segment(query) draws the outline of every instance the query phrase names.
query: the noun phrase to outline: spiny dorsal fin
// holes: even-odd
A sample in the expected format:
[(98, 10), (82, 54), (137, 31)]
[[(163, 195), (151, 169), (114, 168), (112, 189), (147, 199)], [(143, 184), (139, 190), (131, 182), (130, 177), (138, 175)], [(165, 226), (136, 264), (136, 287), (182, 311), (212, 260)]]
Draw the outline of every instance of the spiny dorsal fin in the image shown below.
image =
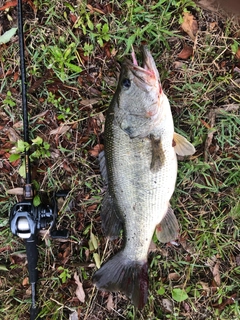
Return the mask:
[(179, 134), (174, 132), (173, 139), (173, 144), (176, 154), (180, 155), (181, 156), (186, 156), (193, 155), (196, 151), (194, 147), (186, 138)]
[(163, 219), (156, 227), (156, 235), (159, 241), (163, 243), (166, 243), (177, 239), (179, 234), (179, 227), (177, 219), (170, 205), (169, 206), (167, 212)]

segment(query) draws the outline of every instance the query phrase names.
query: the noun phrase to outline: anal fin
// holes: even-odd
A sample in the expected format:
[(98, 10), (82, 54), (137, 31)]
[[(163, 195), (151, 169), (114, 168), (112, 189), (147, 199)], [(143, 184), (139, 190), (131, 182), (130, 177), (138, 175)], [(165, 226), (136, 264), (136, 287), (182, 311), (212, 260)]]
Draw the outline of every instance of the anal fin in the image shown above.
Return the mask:
[(193, 155), (196, 151), (194, 147), (186, 138), (179, 134), (174, 132), (173, 139), (173, 144), (176, 154), (180, 155), (181, 156), (186, 156)]
[(166, 243), (174, 240), (178, 238), (179, 232), (179, 225), (176, 217), (172, 209), (169, 204), (169, 206), (167, 212), (163, 219), (156, 227), (156, 235), (159, 241), (163, 243)]

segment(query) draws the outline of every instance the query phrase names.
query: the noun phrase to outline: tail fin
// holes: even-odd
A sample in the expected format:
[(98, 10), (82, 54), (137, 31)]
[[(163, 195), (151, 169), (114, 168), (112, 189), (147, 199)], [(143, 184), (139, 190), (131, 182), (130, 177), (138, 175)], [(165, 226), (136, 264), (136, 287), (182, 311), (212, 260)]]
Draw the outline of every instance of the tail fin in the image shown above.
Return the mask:
[(98, 288), (103, 290), (110, 291), (120, 291), (130, 298), (135, 306), (140, 309), (143, 308), (147, 301), (148, 291), (148, 270), (147, 261), (133, 261), (124, 256), (123, 251), (121, 251), (104, 264), (93, 276), (93, 281)]

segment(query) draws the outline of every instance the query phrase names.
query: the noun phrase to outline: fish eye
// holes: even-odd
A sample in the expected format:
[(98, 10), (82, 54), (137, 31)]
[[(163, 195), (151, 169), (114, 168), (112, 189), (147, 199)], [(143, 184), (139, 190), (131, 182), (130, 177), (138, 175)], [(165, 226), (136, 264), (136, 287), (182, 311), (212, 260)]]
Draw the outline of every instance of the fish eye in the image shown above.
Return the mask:
[(131, 83), (130, 79), (126, 78), (124, 78), (122, 82), (122, 86), (126, 89), (129, 89), (131, 87)]

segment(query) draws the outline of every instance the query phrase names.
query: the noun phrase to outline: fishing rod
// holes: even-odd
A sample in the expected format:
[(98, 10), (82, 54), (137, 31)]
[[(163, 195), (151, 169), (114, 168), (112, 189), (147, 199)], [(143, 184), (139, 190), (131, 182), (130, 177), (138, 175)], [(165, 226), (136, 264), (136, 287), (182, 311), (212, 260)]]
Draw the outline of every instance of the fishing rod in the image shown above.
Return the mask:
[[(39, 310), (37, 303), (37, 287), (38, 275), (37, 264), (38, 260), (37, 237), (38, 232), (43, 229), (49, 229), (51, 238), (67, 238), (68, 234), (67, 230), (56, 230), (56, 223), (58, 214), (57, 201), (57, 197), (66, 197), (69, 192), (63, 190), (53, 194), (51, 198), (51, 205), (43, 203), (36, 207), (33, 204), (33, 195), (34, 195), (32, 183), (31, 172), (30, 148), (25, 148), (24, 155), (26, 176), (23, 191), (23, 201), (17, 203), (11, 208), (10, 215), (10, 228), (12, 233), (23, 239), (25, 243), (28, 265), (29, 281), (31, 285), (31, 297), (30, 320), (34, 320), (38, 318)], [(26, 70), (25, 65), (23, 23), (22, 4), (22, 0), (18, 0), (18, 29), (19, 39), (20, 61), (21, 78), (22, 100), (23, 132), (24, 142), (30, 143), (29, 134), (28, 109), (27, 100)]]

